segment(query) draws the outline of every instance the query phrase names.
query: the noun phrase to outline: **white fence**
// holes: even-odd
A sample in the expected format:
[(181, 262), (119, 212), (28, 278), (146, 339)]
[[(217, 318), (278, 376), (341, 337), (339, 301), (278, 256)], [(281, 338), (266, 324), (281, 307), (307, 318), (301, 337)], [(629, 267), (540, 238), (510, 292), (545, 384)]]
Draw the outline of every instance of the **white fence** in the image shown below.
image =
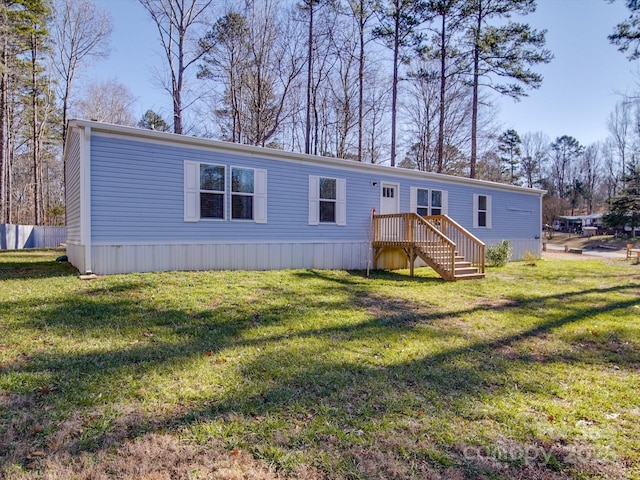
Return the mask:
[(45, 248), (56, 247), (66, 242), (66, 227), (41, 226), (0, 224), (0, 250), (8, 250), (30, 248)]

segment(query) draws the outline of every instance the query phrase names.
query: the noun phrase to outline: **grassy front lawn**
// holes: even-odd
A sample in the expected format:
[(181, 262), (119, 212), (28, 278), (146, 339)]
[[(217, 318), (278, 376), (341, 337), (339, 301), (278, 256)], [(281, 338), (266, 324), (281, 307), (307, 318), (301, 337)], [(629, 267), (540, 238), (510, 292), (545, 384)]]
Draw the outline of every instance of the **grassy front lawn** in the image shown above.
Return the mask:
[(425, 268), (412, 280), (406, 272), (376, 272), (368, 279), (360, 272), (302, 270), (273, 272), (182, 272), (118, 275), (83, 282), (69, 265), (53, 262), (60, 251), (0, 252), (0, 478), (254, 478), (346, 479), (515, 478), (640, 478), (640, 267), (623, 261), (540, 260), (536, 267), (518, 263), (490, 271), (484, 281), (445, 283)]

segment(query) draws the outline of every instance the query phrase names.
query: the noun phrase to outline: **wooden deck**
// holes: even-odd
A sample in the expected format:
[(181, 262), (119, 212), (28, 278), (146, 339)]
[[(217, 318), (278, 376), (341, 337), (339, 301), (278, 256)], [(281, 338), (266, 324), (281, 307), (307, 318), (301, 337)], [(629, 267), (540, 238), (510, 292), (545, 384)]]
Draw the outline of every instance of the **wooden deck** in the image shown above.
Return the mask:
[(374, 251), (374, 268), (378, 267), (378, 260), (383, 253), (389, 251), (401, 251), (408, 262), (411, 274), (413, 277), (416, 258), (420, 258), (446, 280), (457, 280), (483, 278), (485, 273), (484, 243), (478, 239), (446, 215), (442, 215), (423, 217), (414, 213), (374, 215), (374, 238), (372, 244)]

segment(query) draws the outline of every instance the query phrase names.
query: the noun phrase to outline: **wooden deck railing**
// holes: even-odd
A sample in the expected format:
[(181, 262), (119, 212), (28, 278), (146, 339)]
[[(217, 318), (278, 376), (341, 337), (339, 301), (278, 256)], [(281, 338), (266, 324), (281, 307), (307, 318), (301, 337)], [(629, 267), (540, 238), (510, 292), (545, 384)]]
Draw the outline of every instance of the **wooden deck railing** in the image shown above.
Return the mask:
[(448, 216), (442, 215), (423, 217), (413, 213), (403, 213), (399, 214), (374, 215), (374, 247), (378, 248), (389, 247), (398, 247), (406, 249), (417, 248), (427, 255), (437, 267), (442, 270), (445, 277), (455, 275), (455, 258), (456, 254), (463, 257), (481, 273), (485, 273), (485, 260), (484, 243), (478, 239)]
[(399, 247), (408, 249), (415, 248), (421, 249), (440, 269), (444, 270), (445, 276), (453, 276), (455, 269), (455, 256), (456, 248), (455, 243), (444, 235), (440, 230), (420, 216), (414, 213), (404, 213), (400, 214), (386, 214), (374, 216), (374, 246), (378, 248), (383, 247)]
[(423, 218), (455, 243), (458, 254), (462, 256), (482, 273), (485, 273), (485, 244), (476, 237), (461, 226), (451, 218), (446, 215), (437, 215), (435, 216), (428, 216)]

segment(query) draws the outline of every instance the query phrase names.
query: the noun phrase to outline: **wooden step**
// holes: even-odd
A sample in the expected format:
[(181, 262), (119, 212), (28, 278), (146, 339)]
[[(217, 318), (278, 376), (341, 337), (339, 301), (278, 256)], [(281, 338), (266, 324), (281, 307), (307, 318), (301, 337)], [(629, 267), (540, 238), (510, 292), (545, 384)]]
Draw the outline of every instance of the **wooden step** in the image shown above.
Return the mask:
[(445, 278), (452, 280), (462, 280), (481, 279), (485, 277), (485, 273), (480, 273), (477, 267), (472, 266), (472, 263), (468, 261), (456, 251), (454, 254), (454, 269), (453, 273), (446, 273), (450, 265), (451, 252), (448, 246), (439, 244), (426, 246), (422, 245), (417, 249), (425, 262), (426, 258), (430, 259), (429, 265), (441, 274)]
[(463, 261), (457, 261), (454, 263), (454, 267), (455, 269), (462, 268), (466, 268), (471, 266), (471, 262)]
[(463, 268), (465, 267), (461, 268), (455, 268), (454, 273), (455, 276), (461, 275), (476, 274), (478, 273), (478, 269), (474, 267), (469, 267)]
[(480, 279), (485, 277), (485, 274), (476, 272), (477, 273), (471, 274), (462, 274), (460, 275), (456, 273), (454, 276), (455, 280), (465, 280)]

